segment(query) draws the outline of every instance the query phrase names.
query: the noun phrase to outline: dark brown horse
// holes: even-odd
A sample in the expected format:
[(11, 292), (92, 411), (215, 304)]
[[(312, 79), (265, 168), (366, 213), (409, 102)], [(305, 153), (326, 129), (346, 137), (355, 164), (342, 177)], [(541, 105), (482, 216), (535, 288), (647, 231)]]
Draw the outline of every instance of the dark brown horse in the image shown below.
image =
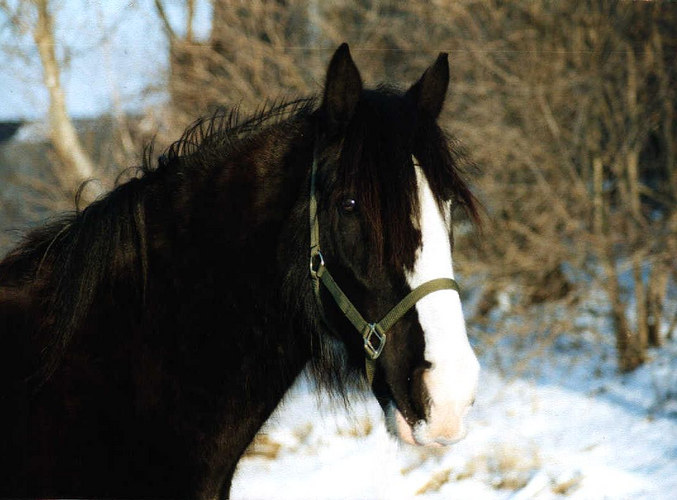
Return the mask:
[(346, 44), (332, 56), (322, 97), (282, 103), (244, 120), (218, 115), (197, 123), (152, 166), (149, 160), (136, 176), (83, 210), (33, 231), (0, 264), (0, 496), (151, 497), (205, 498), (228, 497), (235, 464), (306, 364), (327, 389), (342, 395), (351, 384), (364, 385), (367, 378), (384, 410), (389, 428), (406, 441), (423, 445), (454, 442), (464, 435), (463, 417), (474, 396), (479, 366), (467, 340), (452, 264), (451, 215), (455, 203), (474, 215), (474, 200), (460, 174), (462, 160), (436, 123), (450, 80), (446, 53), (442, 55), (406, 93), (390, 89), (365, 90)]

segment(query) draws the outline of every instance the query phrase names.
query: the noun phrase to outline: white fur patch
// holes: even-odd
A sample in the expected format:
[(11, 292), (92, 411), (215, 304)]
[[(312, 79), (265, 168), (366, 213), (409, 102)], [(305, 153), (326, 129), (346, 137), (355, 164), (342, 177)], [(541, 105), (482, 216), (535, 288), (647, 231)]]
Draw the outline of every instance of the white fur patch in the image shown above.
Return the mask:
[[(468, 341), (459, 293), (454, 290), (441, 290), (428, 295), (415, 304), (425, 341), (425, 359), (431, 363), (431, 367), (423, 376), (431, 401), (427, 420), (418, 422), (413, 430), (413, 436), (418, 444), (449, 444), (465, 436), (464, 416), (474, 399), (479, 371), (479, 363)], [(414, 269), (405, 276), (412, 290), (426, 281), (438, 278), (454, 278), (451, 245), (449, 237), (450, 206), (445, 207), (444, 214), (440, 211), (422, 169), (415, 165), (420, 207), (420, 219), (417, 224), (422, 234), (422, 244), (417, 253)]]

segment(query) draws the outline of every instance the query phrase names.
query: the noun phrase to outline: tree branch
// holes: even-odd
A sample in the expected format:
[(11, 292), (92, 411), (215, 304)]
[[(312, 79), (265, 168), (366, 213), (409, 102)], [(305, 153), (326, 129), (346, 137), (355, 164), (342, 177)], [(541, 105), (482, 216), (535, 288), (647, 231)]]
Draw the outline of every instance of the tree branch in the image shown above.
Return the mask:
[(163, 24), (165, 30), (169, 39), (172, 44), (176, 39), (176, 35), (169, 21), (162, 3), (161, 0), (155, 0), (154, 2), (159, 16)]

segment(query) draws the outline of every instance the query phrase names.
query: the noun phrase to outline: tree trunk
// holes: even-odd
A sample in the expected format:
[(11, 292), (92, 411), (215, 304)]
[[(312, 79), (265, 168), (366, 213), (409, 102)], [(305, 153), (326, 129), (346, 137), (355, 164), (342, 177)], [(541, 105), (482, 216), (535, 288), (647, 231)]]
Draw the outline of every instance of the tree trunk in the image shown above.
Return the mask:
[(642, 351), (638, 344), (637, 336), (633, 334), (626, 317), (625, 305), (621, 293), (613, 248), (614, 243), (607, 233), (605, 217), (605, 207), (603, 191), (604, 178), (603, 163), (601, 157), (595, 156), (592, 163), (593, 171), (593, 230), (597, 240), (597, 252), (602, 263), (605, 287), (611, 308), (612, 325), (615, 333), (619, 371), (624, 372), (631, 371), (643, 362)]
[[(39, 53), (43, 69), (44, 82), (49, 92), (49, 114), (51, 142), (61, 163), (61, 169), (56, 169), (56, 174), (63, 187), (70, 192), (77, 191), (82, 182), (94, 178), (95, 170), (92, 162), (82, 147), (74, 127), (67, 113), (64, 94), (60, 81), (60, 69), (56, 59), (54, 33), (52, 19), (49, 9), (48, 0), (35, 0), (38, 16), (33, 34)], [(90, 183), (87, 193), (83, 193), (84, 200), (89, 201), (102, 193), (100, 186)]]
[[(640, 364), (646, 360), (646, 351), (648, 347), (648, 338), (649, 324), (647, 305), (647, 292), (643, 277), (642, 258), (635, 249), (631, 258), (632, 265), (633, 285), (635, 302), (636, 326), (635, 350)], [(642, 216), (641, 209), (639, 167), (639, 152), (634, 149), (629, 151), (626, 160), (626, 177), (628, 184), (628, 194), (632, 216), (632, 220), (626, 220), (627, 228), (626, 234), (633, 246), (641, 239), (640, 225)], [(629, 100), (629, 110), (634, 110), (635, 101)]]
[(669, 271), (663, 263), (659, 262), (653, 267), (648, 283), (648, 292), (646, 296), (647, 304), (646, 308), (648, 317), (648, 344), (652, 347), (660, 347), (662, 344), (660, 329), (664, 306), (664, 302), (667, 291), (667, 287), (669, 279)]
[(640, 360), (644, 362), (646, 358), (646, 352), (648, 347), (649, 325), (649, 318), (647, 306), (647, 296), (646, 287), (643, 280), (642, 271), (642, 259), (635, 253), (632, 258), (632, 262), (635, 300), (636, 323), (637, 333), (636, 346)]
[(593, 226), (594, 235), (595, 234), (601, 237), (604, 225), (604, 214), (603, 191), (603, 165), (601, 157), (595, 157), (593, 160), (593, 186), (594, 192), (593, 201), (594, 205)]
[[(638, 337), (634, 334), (630, 328), (626, 317), (625, 306), (621, 296), (617, 271), (613, 261), (613, 257), (610, 250), (607, 247), (604, 251), (603, 262), (606, 278), (606, 284), (607, 292), (611, 305), (611, 317), (616, 339), (618, 362), (619, 370), (625, 373), (633, 370), (643, 363), (643, 354), (638, 342)], [(608, 242), (603, 240), (602, 245), (608, 245)]]

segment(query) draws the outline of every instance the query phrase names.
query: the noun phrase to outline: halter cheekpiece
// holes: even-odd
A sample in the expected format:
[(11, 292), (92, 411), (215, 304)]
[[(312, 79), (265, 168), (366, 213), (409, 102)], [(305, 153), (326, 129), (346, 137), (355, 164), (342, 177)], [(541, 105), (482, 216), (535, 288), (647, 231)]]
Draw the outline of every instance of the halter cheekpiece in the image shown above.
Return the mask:
[(325, 316), (320, 294), (320, 284), (321, 282), (333, 298), (339, 308), (363, 338), (365, 354), (366, 372), (369, 383), (373, 382), (374, 368), (374, 361), (381, 355), (387, 340), (387, 333), (394, 324), (400, 319), (422, 298), (433, 292), (446, 289), (460, 290), (456, 280), (449, 278), (439, 278), (428, 281), (415, 288), (397, 304), (378, 322), (367, 322), (339, 286), (333, 278), (326, 266), (320, 247), (320, 234), (316, 188), (317, 154), (314, 154), (310, 180), (309, 212), (310, 222), (310, 249), (309, 268), (315, 294), (324, 322), (330, 326)]

